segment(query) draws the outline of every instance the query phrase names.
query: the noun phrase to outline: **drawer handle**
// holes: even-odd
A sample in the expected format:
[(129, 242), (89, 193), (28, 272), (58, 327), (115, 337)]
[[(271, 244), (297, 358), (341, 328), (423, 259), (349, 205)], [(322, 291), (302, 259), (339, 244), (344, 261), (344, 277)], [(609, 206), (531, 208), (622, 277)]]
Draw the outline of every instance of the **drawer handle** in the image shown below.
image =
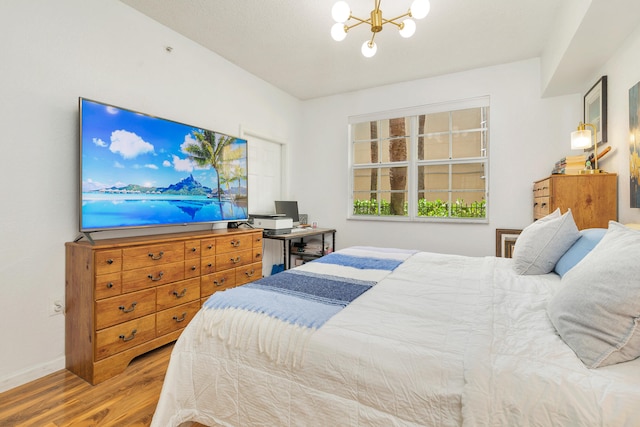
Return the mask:
[(240, 262), (241, 257), (239, 256), (235, 258), (231, 258), (230, 261), (234, 264), (238, 263), (239, 262)]
[(196, 246), (195, 248), (194, 246), (191, 250), (192, 252), (196, 252), (197, 250)]
[(113, 286), (113, 282), (110, 282), (106, 284), (106, 287), (109, 289), (113, 288), (114, 284)]
[(207, 266), (209, 268), (213, 267), (212, 263), (208, 263)]
[(197, 268), (194, 264), (191, 268), (191, 271), (195, 271)]
[(106, 263), (110, 265), (114, 263), (114, 260), (110, 258), (111, 259), (107, 259), (106, 262)]
[(212, 243), (211, 245), (210, 243), (207, 247), (207, 249), (211, 250), (213, 247)]
[(218, 287), (223, 285), (226, 279), (227, 278), (224, 278), (220, 279), (220, 281), (216, 280), (213, 281), (213, 284)]
[(150, 273), (148, 276), (148, 278), (152, 280), (150, 281), (157, 281), (161, 280), (163, 276), (163, 272), (161, 271), (158, 276), (159, 277), (154, 278)]
[(541, 203), (543, 204), (540, 206), (544, 207), (548, 204), (544, 203)]
[(242, 243), (238, 240), (233, 240), (230, 242), (231, 246), (236, 247), (240, 246), (240, 243)]
[(257, 253), (255, 256), (256, 259), (262, 258), (261, 257), (262, 254), (261, 253)]
[(534, 205), (534, 207), (538, 205), (538, 202), (535, 202)]
[(249, 277), (251, 277), (255, 274), (255, 270), (252, 269), (250, 272), (248, 271), (244, 273)]
[(157, 256), (152, 253), (149, 253), (148, 256), (153, 260), (160, 260), (163, 256), (164, 255), (163, 251), (160, 251)]
[(122, 306), (122, 305), (118, 307), (123, 313), (129, 313), (134, 311), (137, 304), (137, 302), (133, 302), (128, 310), (127, 308), (126, 310), (125, 306)]
[(184, 321), (186, 318), (187, 313), (185, 311), (179, 319), (177, 316), (173, 316), (173, 320), (177, 322), (178, 323)]
[(173, 291), (172, 294), (177, 298), (181, 298), (185, 296), (187, 292), (187, 290), (185, 287), (179, 294), (177, 291)]
[(137, 329), (133, 329), (135, 330), (132, 330), (131, 335), (128, 337), (123, 336), (125, 335), (120, 335), (119, 338), (123, 341), (125, 342), (130, 341), (134, 339), (137, 332)]

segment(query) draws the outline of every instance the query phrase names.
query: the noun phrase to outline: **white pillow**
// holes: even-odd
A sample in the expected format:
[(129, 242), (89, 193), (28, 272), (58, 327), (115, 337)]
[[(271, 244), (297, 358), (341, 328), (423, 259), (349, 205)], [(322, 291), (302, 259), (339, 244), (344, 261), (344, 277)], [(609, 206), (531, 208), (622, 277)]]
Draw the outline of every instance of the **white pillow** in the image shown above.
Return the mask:
[(600, 242), (574, 267), (564, 275), (561, 282), (562, 286), (548, 302), (547, 312), (559, 335), (584, 363), (590, 369), (636, 359), (640, 353), (640, 231), (630, 229), (614, 221), (610, 221), (608, 230)]
[(556, 208), (554, 212), (538, 220), (525, 228), (518, 237), (515, 244), (513, 258), (513, 268), (519, 275), (536, 275), (549, 273), (553, 270), (557, 262), (581, 235), (575, 223), (570, 208), (564, 215), (560, 215), (560, 210)]

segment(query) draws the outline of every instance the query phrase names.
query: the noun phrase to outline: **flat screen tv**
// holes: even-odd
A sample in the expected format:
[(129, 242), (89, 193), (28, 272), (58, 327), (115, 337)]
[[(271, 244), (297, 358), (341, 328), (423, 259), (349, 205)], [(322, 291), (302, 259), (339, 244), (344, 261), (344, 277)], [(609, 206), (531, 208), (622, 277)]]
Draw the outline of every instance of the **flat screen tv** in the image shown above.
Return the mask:
[(247, 163), (247, 141), (224, 134), (87, 99), (79, 98), (80, 120), (81, 174), (80, 232), (89, 232), (129, 228), (210, 223), (224, 223), (248, 220)]

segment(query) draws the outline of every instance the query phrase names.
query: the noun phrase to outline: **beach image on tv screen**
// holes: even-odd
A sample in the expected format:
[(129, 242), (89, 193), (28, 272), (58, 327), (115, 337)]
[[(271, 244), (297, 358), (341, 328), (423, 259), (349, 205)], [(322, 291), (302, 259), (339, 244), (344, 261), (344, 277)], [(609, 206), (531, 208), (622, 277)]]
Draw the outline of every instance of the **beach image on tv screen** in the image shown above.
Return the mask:
[(134, 227), (242, 220), (247, 219), (247, 141), (228, 135), (80, 98), (81, 170), (81, 202), (80, 225), (81, 231)]

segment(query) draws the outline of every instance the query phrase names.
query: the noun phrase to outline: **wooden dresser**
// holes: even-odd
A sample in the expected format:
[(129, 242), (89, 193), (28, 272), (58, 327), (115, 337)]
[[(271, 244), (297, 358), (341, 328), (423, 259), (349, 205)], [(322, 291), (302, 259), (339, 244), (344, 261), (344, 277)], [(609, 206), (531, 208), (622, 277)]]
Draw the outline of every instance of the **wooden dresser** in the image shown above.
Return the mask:
[(121, 373), (133, 358), (177, 339), (183, 329), (213, 292), (244, 284), (262, 277), (262, 230), (230, 229), (99, 240), (92, 244), (87, 241), (66, 243), (66, 336), (65, 345), (67, 369), (94, 385)]
[(535, 182), (533, 188), (533, 215), (535, 221), (560, 208), (563, 214), (570, 208), (576, 224), (580, 230), (588, 228), (607, 228), (609, 220), (617, 220), (617, 174), (588, 174), (586, 175), (554, 175)]

